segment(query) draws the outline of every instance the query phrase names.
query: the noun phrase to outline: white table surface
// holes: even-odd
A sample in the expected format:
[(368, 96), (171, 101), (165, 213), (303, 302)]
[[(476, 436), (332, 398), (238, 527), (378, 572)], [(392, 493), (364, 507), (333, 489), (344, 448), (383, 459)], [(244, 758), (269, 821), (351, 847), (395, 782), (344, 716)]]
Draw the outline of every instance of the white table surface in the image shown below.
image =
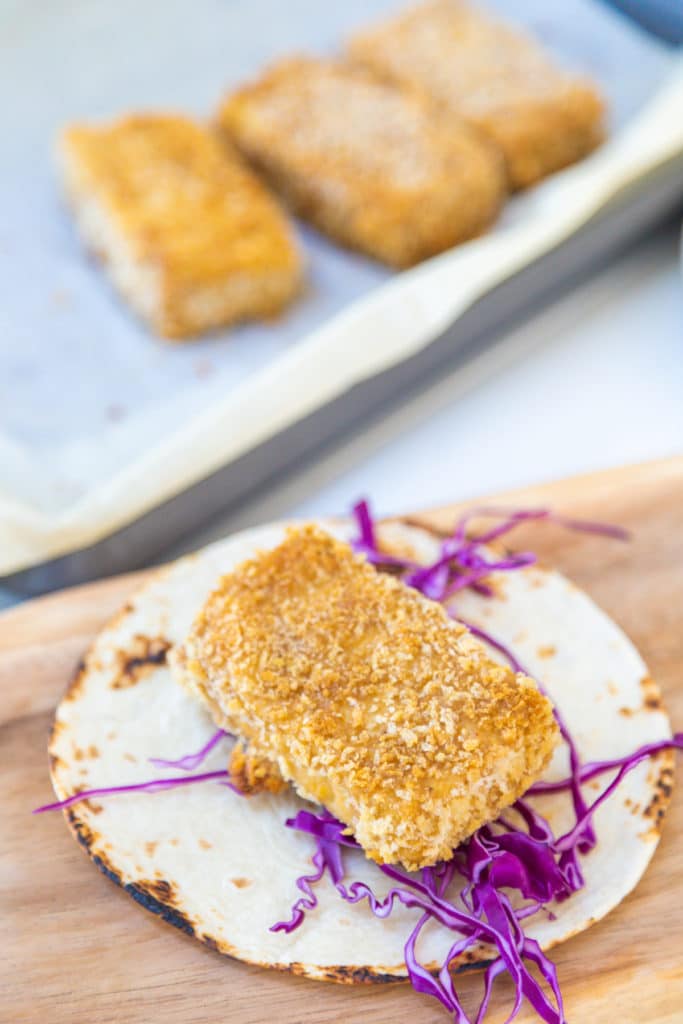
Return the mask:
[[(379, 513), (400, 512), (600, 468), (683, 452), (683, 281), (679, 260), (679, 223), (673, 221), (647, 237), (596, 276), (510, 333), (502, 334), (487, 351), (441, 377), (373, 423), (266, 490), (208, 530), (191, 532), (176, 553), (248, 525), (286, 516), (308, 516), (343, 513), (358, 496), (368, 496)], [(0, 589), (0, 606), (13, 603), (13, 595)]]

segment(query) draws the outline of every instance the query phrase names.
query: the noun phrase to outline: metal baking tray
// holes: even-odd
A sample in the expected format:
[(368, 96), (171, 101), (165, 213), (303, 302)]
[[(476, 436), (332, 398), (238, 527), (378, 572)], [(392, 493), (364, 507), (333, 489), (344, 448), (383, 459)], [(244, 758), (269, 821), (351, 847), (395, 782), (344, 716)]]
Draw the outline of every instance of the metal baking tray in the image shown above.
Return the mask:
[(384, 372), (363, 381), (332, 402), (119, 531), (93, 545), (4, 578), (3, 584), (18, 594), (32, 595), (131, 569), (162, 559), (165, 550), (243, 501), (253, 491), (324, 449), (333, 439), (402, 400), (412, 390), (493, 343), (502, 330), (511, 328), (593, 274), (599, 267), (652, 227), (683, 208), (683, 155), (661, 165), (644, 178), (620, 191), (596, 216), (562, 244), (505, 281), (472, 306), (457, 322), (417, 355)]

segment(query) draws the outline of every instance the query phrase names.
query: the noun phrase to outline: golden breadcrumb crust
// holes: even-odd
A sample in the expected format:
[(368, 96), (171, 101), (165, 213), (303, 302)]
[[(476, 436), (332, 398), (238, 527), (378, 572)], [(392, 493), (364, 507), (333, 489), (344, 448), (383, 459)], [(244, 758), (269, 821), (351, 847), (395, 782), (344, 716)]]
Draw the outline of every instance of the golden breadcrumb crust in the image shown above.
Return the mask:
[(350, 57), (382, 78), (422, 90), (447, 111), (462, 117), (500, 146), (505, 157), (511, 188), (530, 186), (543, 177), (584, 157), (604, 138), (604, 104), (596, 85), (559, 69), (533, 38), (457, 0), (430, 0), (352, 38), (347, 49)]
[(276, 201), (241, 158), (210, 130), (183, 116), (138, 113), (104, 126), (76, 125), (66, 130), (60, 143), (67, 190), (88, 242), (94, 245), (118, 277), (117, 284), (160, 333), (176, 338), (248, 316), (271, 316), (289, 302), (300, 286), (301, 260), (286, 218)]
[(276, 64), (254, 83), (244, 87), (226, 99), (217, 117), (220, 128), (269, 179), (296, 212), (339, 241), (397, 267), (407, 266), (482, 232), (495, 218), (505, 197), (504, 170), (498, 152), (457, 118), (440, 116), (430, 101), (378, 81), (360, 69), (332, 61), (292, 58)]
[(348, 825), (370, 858), (380, 862), (400, 862), (412, 870), (451, 856), (454, 846), (520, 796), (545, 768), (558, 737), (551, 706), (532, 680), (494, 662), (465, 628), (449, 620), (443, 608), (396, 579), (380, 574), (347, 546), (313, 526), (291, 529), (280, 546), (254, 557), (220, 580), (195, 622), (186, 643), (175, 655), (182, 681), (206, 702), (218, 723), (248, 741), (250, 755), (276, 762), (280, 774), (308, 798), (321, 803)]

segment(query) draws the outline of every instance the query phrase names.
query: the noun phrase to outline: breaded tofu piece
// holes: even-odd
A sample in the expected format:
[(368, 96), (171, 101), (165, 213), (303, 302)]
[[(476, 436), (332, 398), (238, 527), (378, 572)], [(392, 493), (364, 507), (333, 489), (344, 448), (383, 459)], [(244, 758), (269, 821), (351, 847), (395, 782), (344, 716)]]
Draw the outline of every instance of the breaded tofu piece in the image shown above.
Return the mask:
[(301, 286), (302, 262), (287, 219), (275, 199), (236, 152), (223, 145), (214, 132), (181, 115), (132, 115), (105, 126), (76, 125), (65, 130), (58, 148), (65, 188), (85, 244), (100, 257), (118, 290), (157, 333), (170, 338), (181, 338), (244, 319), (275, 315), (291, 301)]
[(451, 621), (443, 608), (395, 578), (381, 574), (347, 546), (315, 526), (291, 528), (280, 545), (249, 560), (221, 579), (197, 618), (185, 643), (173, 653), (174, 670), (182, 683), (205, 702), (217, 723), (248, 742), (249, 756), (275, 764), (284, 780), (291, 781), (302, 797), (321, 803), (350, 828), (369, 858), (384, 863), (398, 862), (413, 870), (451, 856), (456, 845), (520, 796), (544, 770), (558, 737), (551, 704), (530, 679), (494, 662), (481, 644), (464, 627)]
[(331, 61), (297, 58), (276, 64), (257, 81), (232, 94), (220, 109), (218, 122), (223, 131), (269, 180), (296, 212), (337, 241), (396, 267), (406, 267), (480, 233), (494, 221), (505, 196), (504, 169), (496, 150), (474, 134), (460, 119), (440, 116), (431, 102), (373, 78), (362, 70)]
[(561, 70), (532, 37), (459, 0), (429, 0), (354, 37), (347, 46), (350, 58), (377, 74), (379, 78), (420, 89), (448, 112), (461, 117), (496, 143), (504, 154), (511, 188), (520, 189), (586, 156), (604, 138), (604, 103), (595, 84)]

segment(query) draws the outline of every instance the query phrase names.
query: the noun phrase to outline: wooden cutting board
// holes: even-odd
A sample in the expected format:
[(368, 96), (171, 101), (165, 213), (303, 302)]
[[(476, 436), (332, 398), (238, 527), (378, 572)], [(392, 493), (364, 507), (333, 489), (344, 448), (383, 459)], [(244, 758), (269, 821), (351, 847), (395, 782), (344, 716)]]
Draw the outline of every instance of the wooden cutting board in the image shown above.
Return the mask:
[[(436, 1004), (401, 985), (354, 987), (329, 985), (245, 966), (219, 956), (142, 910), (87, 862), (59, 816), (32, 817), (29, 809), (51, 798), (45, 749), (52, 711), (86, 645), (143, 574), (112, 579), (33, 601), (0, 616), (0, 731), (3, 772), (0, 824), (0, 1020), (13, 1024), (49, 1021), (53, 1024), (210, 1024), (221, 1022), (300, 1024), (337, 1021), (383, 1024), (388, 1021), (437, 1022), (449, 1019)], [(500, 496), (495, 500), (527, 505), (550, 504), (566, 513), (619, 522), (634, 531), (630, 545), (562, 531), (547, 525), (526, 528), (519, 540), (577, 580), (635, 640), (662, 689), (676, 727), (683, 728), (683, 457), (579, 478)], [(683, 1015), (683, 791), (676, 791), (655, 858), (641, 885), (610, 917), (555, 952), (572, 1024), (681, 1024)], [(491, 1021), (502, 1020), (512, 992), (508, 984), (498, 983)], [(414, 517), (447, 528), (458, 511), (455, 506)], [(479, 979), (465, 976), (460, 988), (473, 1001)]]

